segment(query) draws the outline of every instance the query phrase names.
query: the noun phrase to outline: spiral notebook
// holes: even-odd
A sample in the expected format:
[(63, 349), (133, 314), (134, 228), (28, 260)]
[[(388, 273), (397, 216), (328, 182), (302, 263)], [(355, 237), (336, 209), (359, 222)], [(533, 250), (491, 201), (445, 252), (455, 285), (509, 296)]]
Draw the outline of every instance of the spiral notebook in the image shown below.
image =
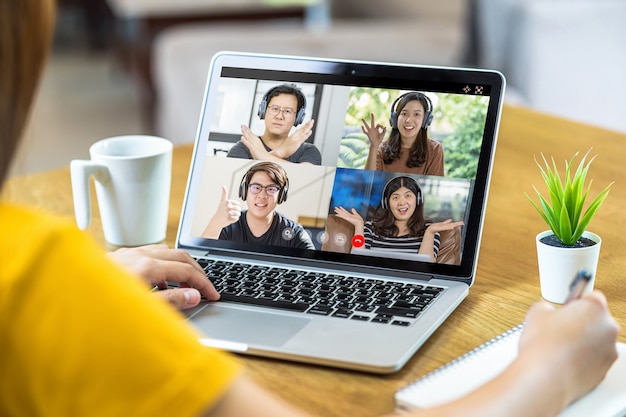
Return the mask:
[[(524, 325), (520, 324), (408, 385), (395, 393), (395, 398), (398, 408), (423, 408), (435, 406), (461, 397), (487, 382), (504, 370), (517, 357), (519, 340)], [(560, 413), (558, 417), (626, 417), (626, 343), (617, 343), (619, 357), (607, 374), (603, 382), (591, 392), (572, 404)]]

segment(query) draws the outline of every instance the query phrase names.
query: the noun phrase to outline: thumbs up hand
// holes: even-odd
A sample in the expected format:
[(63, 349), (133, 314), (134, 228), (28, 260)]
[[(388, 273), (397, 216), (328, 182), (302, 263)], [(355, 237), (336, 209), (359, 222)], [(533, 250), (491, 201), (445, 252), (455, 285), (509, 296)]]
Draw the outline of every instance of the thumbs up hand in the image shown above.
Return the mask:
[(241, 206), (238, 200), (227, 199), (228, 191), (227, 187), (222, 186), (220, 202), (218, 208), (216, 212), (216, 216), (219, 216), (221, 227), (224, 227), (230, 224), (234, 223), (239, 220), (241, 213)]
[(228, 188), (222, 185), (220, 201), (215, 212), (202, 235), (202, 237), (216, 239), (218, 238), (222, 228), (238, 221), (241, 215), (241, 203), (237, 200), (228, 199)]

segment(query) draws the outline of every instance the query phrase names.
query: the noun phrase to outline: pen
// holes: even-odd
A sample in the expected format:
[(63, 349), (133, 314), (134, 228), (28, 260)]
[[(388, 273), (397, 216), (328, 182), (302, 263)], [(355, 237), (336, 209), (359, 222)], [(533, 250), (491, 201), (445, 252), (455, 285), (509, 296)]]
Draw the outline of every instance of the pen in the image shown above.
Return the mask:
[(569, 293), (564, 303), (566, 304), (581, 297), (587, 285), (593, 276), (585, 269), (580, 269), (572, 282), (569, 287)]

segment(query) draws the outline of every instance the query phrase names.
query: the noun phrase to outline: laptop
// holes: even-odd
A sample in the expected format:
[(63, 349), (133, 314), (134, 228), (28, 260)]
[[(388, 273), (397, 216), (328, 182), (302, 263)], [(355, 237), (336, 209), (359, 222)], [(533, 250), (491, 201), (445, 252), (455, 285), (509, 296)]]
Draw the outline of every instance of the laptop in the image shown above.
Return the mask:
[[(496, 71), (388, 63), (227, 52), (219, 52), (211, 62), (176, 243), (198, 260), (222, 295), (220, 302), (205, 302), (186, 312), (189, 321), (202, 332), (201, 343), (238, 353), (382, 374), (398, 372), (467, 296), (474, 281), (505, 83), (503, 76)], [(430, 99), (432, 120), (428, 127), (429, 137), (444, 146), (444, 175), (425, 175), (364, 169), (370, 144), (362, 129), (362, 118), (389, 127), (398, 96), (417, 91)], [(356, 233), (351, 223), (337, 215), (336, 206), (356, 210), (366, 223), (385, 202), (386, 187), (397, 176), (409, 177), (419, 185), (426, 222), (462, 221), (464, 225), (441, 233), (431, 245), (436, 257), (394, 255), (393, 249), (368, 255), (366, 238)], [(281, 119), (296, 118), (291, 134), (312, 118), (315, 122), (306, 142), (318, 150), (321, 164), (275, 161), (289, 179), (277, 189), (263, 183), (254, 185), (245, 178), (265, 161), (229, 156), (231, 150), (242, 137), (242, 124), (258, 136), (264, 135), (266, 111), (271, 111)], [(253, 215), (251, 192), (266, 196), (277, 195), (276, 211), (286, 223), (278, 223), (280, 237), (264, 243), (231, 233), (210, 234), (207, 227), (226, 200), (241, 205), (241, 218)], [(268, 109), (267, 93), (277, 85), (295, 86), (306, 97), (304, 109), (285, 113), (283, 108)], [(292, 244), (296, 237), (307, 245)]]

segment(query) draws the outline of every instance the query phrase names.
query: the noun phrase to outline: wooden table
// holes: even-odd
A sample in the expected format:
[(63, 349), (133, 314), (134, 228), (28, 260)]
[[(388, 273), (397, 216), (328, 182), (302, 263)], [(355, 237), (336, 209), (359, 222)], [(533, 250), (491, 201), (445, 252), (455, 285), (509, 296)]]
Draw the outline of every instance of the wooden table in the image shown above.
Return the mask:
[[(540, 177), (533, 158), (541, 153), (554, 156), (558, 162), (568, 159), (577, 151), (584, 152), (591, 147), (599, 156), (593, 163), (590, 173), (596, 192), (611, 181), (616, 181), (609, 198), (589, 227), (603, 238), (595, 288), (605, 291), (611, 310), (621, 325), (620, 341), (626, 342), (626, 275), (623, 270), (626, 259), (626, 244), (623, 209), (626, 205), (626, 188), (622, 185), (626, 152), (626, 135), (551, 117), (520, 108), (506, 107), (503, 114), (483, 235), (476, 282), (468, 297), (400, 372), (387, 377), (259, 358), (242, 357), (252, 377), (271, 390), (309, 411), (322, 416), (376, 416), (392, 410), (394, 406), (392, 395), (397, 389), (524, 320), (526, 309), (540, 297), (534, 236), (546, 227), (525, 197), (523, 192), (531, 192), (533, 183), (543, 190)], [(13, 200), (41, 207), (65, 216), (73, 216), (69, 168), (15, 178), (8, 182), (4, 194)], [(177, 147), (174, 155), (173, 182), (167, 241), (173, 245), (176, 233), (192, 150), (191, 146)], [(99, 220), (95, 219), (90, 231), (99, 241), (104, 242)]]

